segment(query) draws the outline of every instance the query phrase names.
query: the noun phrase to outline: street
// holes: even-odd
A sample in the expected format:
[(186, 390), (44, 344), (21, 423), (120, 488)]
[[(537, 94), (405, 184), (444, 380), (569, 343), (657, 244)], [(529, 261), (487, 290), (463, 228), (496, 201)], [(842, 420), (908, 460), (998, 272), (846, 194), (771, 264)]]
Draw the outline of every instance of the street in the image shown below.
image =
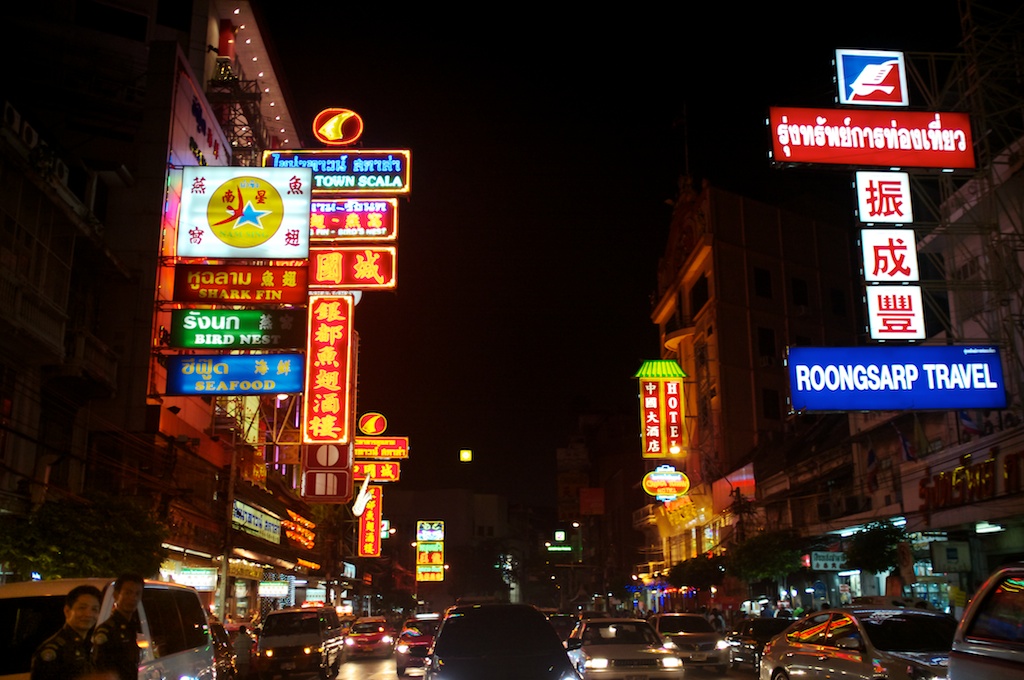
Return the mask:
[[(342, 664), (337, 680), (393, 680), (397, 678), (394, 660), (390, 659), (361, 659), (349, 660)], [(719, 678), (728, 678), (732, 680), (751, 680), (756, 677), (752, 669), (747, 666), (740, 669), (733, 669), (724, 675), (719, 675), (711, 671), (700, 670), (688, 671), (686, 675), (691, 680), (715, 680)], [(414, 678), (422, 677), (422, 670), (412, 669), (407, 672), (405, 677)]]

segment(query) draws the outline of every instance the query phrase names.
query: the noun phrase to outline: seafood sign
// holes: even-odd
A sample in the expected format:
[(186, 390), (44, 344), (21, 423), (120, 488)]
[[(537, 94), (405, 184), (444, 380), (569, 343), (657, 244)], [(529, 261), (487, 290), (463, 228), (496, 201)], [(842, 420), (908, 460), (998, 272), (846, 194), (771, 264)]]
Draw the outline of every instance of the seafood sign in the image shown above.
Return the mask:
[(180, 355), (167, 357), (167, 382), (164, 394), (178, 396), (211, 395), (248, 395), (294, 393), (303, 392), (304, 358), (301, 353), (279, 354), (241, 355)]

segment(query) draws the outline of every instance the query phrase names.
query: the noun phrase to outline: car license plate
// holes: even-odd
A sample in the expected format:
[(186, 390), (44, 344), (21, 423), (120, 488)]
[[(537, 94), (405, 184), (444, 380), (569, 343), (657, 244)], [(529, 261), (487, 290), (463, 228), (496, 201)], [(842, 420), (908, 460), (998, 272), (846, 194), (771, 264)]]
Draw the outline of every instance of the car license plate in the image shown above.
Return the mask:
[(644, 675), (631, 674), (624, 677), (624, 680), (648, 680), (648, 676)]
[(293, 670), (296, 668), (296, 664), (293, 662), (283, 662), (280, 666), (282, 670)]
[(702, 653), (693, 653), (690, 657), (691, 660), (696, 661), (704, 661), (707, 657), (706, 653), (700, 652)]

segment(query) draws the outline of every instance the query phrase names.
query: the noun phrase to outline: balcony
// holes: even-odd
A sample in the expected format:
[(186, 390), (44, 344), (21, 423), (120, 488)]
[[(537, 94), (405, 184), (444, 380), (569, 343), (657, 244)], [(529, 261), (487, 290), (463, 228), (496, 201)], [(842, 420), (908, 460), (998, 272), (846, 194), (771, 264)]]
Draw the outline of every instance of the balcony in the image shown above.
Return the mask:
[(656, 527), (657, 521), (656, 510), (657, 506), (653, 504), (649, 504), (641, 508), (633, 511), (632, 521), (632, 525), (635, 530), (641, 531), (645, 528), (650, 527)]
[(693, 335), (695, 331), (695, 324), (692, 319), (673, 316), (665, 323), (662, 337), (662, 341), (665, 348), (673, 353), (678, 353), (678, 348), (684, 338)]

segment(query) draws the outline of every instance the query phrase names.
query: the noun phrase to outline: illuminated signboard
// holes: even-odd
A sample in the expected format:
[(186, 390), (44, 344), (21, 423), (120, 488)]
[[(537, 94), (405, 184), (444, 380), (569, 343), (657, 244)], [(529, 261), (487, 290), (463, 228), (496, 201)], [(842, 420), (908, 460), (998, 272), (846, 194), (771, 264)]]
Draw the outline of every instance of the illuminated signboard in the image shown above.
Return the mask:
[(267, 304), (282, 304), (305, 305), (307, 301), (307, 289), (308, 267), (305, 263), (301, 266), (198, 265), (179, 264), (174, 267), (174, 301), (181, 302), (251, 306)]
[(416, 541), (440, 541), (444, 540), (444, 521), (432, 520), (425, 521), (420, 519), (416, 526)]
[(353, 464), (353, 476), (355, 481), (361, 481), (368, 477), (374, 482), (395, 482), (399, 481), (400, 475), (400, 463), (396, 461), (355, 461)]
[(868, 310), (869, 329), (871, 338), (875, 340), (923, 340), (926, 336), (921, 290), (920, 286), (889, 286), (875, 285), (867, 287), (865, 294)]
[(307, 375), (303, 405), (303, 442), (310, 444), (323, 443), (348, 444), (353, 416), (351, 412), (353, 369), (352, 319), (354, 303), (350, 295), (336, 296), (310, 296), (308, 310), (307, 353)]
[(859, 171), (855, 173), (858, 206), (858, 217), (861, 222), (870, 223), (908, 224), (913, 222), (913, 218), (909, 174), (900, 172), (881, 172)]
[(861, 231), (864, 277), (867, 282), (899, 283), (919, 281), (919, 273), (915, 235), (913, 229), (865, 229)]
[(345, 503), (352, 499), (353, 487), (351, 447), (328, 443), (302, 447), (302, 467), (303, 473), (301, 495), (308, 502), (331, 503)]
[(330, 290), (383, 290), (395, 288), (397, 284), (396, 273), (397, 249), (393, 246), (352, 246), (348, 247), (311, 248), (309, 255), (309, 285), (311, 289)]
[(883, 106), (909, 106), (909, 96), (906, 77), (906, 68), (903, 53), (897, 51), (838, 49), (836, 53), (836, 68), (839, 100), (840, 104)]
[(312, 189), (314, 194), (353, 195), (397, 195), (409, 193), (410, 163), (411, 154), (409, 150), (282, 150), (264, 151), (263, 165), (268, 168), (307, 170), (312, 171)]
[(235, 527), (245, 532), (278, 545), (281, 541), (281, 520), (235, 499), (233, 504), (232, 522)]
[(354, 454), (355, 458), (379, 459), (406, 459), (409, 455), (409, 437), (355, 437), (354, 442)]
[(969, 169), (975, 167), (969, 115), (965, 113), (944, 112), (940, 113), (897, 110), (872, 110), (789, 108), (771, 107), (769, 116), (773, 161), (778, 164), (831, 164), (861, 166), (908, 167), (946, 169)]
[(353, 241), (393, 241), (397, 239), (398, 229), (398, 201), (394, 198), (368, 198), (364, 199), (350, 198), (317, 198), (311, 202), (310, 227), (310, 237), (313, 242), (324, 241), (336, 242)]
[(183, 182), (176, 254), (180, 257), (268, 259), (305, 259), (308, 253), (311, 174), (309, 170), (300, 168), (290, 170), (269, 168), (192, 166), (183, 168)]
[(444, 541), (418, 541), (416, 544), (416, 564), (431, 564), (444, 565)]
[(640, 381), (641, 434), (643, 445), (643, 458), (662, 458), (682, 453), (684, 448), (683, 400), (683, 380), (685, 374), (677, 362), (670, 360), (645, 361), (636, 376)]
[(353, 143), (358, 140), (363, 131), (363, 122), (360, 116), (351, 110), (339, 108), (329, 108), (320, 112), (313, 120), (312, 129), (317, 140), (329, 146), (345, 146)]
[(172, 310), (169, 343), (171, 347), (185, 348), (256, 349), (278, 349), (303, 348), (305, 344), (306, 316), (304, 309), (269, 310), (235, 310), (189, 309), (185, 310)]
[(174, 355), (166, 357), (167, 382), (165, 394), (175, 396), (214, 395), (249, 395), (291, 393), (303, 392), (303, 372), (304, 356), (299, 353), (276, 354), (246, 355)]
[(419, 582), (444, 582), (444, 567), (441, 565), (416, 565), (416, 580)]
[(861, 347), (790, 347), (788, 359), (792, 409), (797, 412), (820, 411), (954, 410), (976, 408), (1002, 409), (1007, 404), (999, 349), (994, 346), (873, 345)]
[(359, 516), (358, 538), (358, 557), (379, 557), (381, 552), (382, 495), (382, 486), (367, 486), (367, 492), (370, 497), (366, 504), (364, 512)]
[(687, 476), (670, 465), (662, 465), (647, 473), (642, 480), (642, 487), (647, 494), (655, 497), (659, 500), (671, 500), (684, 495), (689, 491), (690, 483)]
[[(376, 412), (368, 412), (359, 416), (357, 424), (359, 431), (366, 435), (374, 436), (383, 434), (386, 430), (387, 426), (387, 419), (383, 414)], [(357, 446), (359, 441), (357, 437)]]

